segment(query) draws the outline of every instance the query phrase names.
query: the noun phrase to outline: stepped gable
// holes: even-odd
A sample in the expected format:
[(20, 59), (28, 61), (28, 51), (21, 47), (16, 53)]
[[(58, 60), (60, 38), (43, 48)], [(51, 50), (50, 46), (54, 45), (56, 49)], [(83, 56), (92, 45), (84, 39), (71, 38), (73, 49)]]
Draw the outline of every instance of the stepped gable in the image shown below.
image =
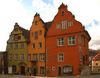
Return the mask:
[(19, 26), (18, 23), (15, 23), (15, 26), (18, 26), (20, 30), (21, 30), (24, 37), (28, 42), (30, 37), (29, 36), (29, 31)]

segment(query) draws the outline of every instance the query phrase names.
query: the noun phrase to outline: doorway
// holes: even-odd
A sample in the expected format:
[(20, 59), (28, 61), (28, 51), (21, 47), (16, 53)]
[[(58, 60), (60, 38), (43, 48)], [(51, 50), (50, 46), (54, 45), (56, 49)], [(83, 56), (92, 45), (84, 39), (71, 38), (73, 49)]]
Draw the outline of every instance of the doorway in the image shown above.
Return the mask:
[(61, 76), (61, 67), (58, 67), (58, 76)]
[(20, 66), (20, 73), (21, 75), (25, 75), (25, 67), (24, 66)]

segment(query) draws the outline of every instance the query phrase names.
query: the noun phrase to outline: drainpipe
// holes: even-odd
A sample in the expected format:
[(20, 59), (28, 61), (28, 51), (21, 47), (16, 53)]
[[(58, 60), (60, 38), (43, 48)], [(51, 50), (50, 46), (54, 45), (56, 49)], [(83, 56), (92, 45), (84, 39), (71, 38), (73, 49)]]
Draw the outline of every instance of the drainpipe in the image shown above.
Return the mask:
[(45, 77), (46, 75), (46, 61), (47, 57), (46, 48), (46, 32), (44, 38), (45, 36)]

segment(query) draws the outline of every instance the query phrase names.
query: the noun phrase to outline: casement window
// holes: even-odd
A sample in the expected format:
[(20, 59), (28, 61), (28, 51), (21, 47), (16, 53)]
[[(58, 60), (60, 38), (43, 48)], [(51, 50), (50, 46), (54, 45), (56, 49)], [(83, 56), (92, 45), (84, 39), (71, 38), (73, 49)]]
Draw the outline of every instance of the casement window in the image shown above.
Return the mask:
[(35, 49), (35, 44), (33, 42), (32, 47), (32, 49)]
[(40, 56), (40, 61), (45, 61), (45, 54), (43, 53), (38, 54), (40, 55), (39, 58)]
[(13, 44), (9, 44), (6, 46), (10, 49), (13, 49)]
[(64, 38), (62, 37), (63, 38), (58, 38), (57, 41), (57, 46), (64, 46)]
[(38, 54), (33, 54), (33, 61), (38, 61)]
[(14, 34), (14, 39), (15, 41), (20, 40), (21, 40), (21, 36), (17, 34), (15, 36)]
[(40, 69), (40, 74), (45, 74), (45, 67), (41, 66)]
[(31, 59), (31, 54), (28, 54), (28, 61), (32, 60)]
[(17, 32), (18, 30), (18, 28), (15, 28), (14, 31)]
[(14, 57), (15, 60), (18, 60), (18, 54), (15, 54)]
[(62, 29), (67, 29), (67, 21), (65, 20), (63, 21), (62, 22)]
[(38, 39), (38, 32), (35, 32), (34, 34), (34, 38), (35, 40)]
[(15, 44), (15, 49), (18, 49), (18, 43)]
[(42, 48), (42, 44), (41, 41), (38, 45), (38, 48)]
[(23, 61), (24, 59), (24, 54), (21, 54), (20, 56), (20, 60)]
[(73, 22), (69, 21), (67, 23), (67, 27), (69, 27), (73, 25)]
[(64, 66), (63, 69), (63, 73), (66, 74), (67, 73), (72, 74), (73, 71), (72, 66)]
[(72, 21), (64, 20), (56, 24), (56, 29), (67, 29), (67, 28), (72, 26), (73, 24), (73, 22)]
[(68, 45), (75, 45), (76, 44), (76, 40), (75, 36), (71, 36), (69, 37), (68, 38)]
[(20, 46), (20, 48), (24, 48), (24, 43), (21, 43)]
[(39, 35), (42, 35), (42, 30), (40, 30), (39, 33)]
[(8, 60), (12, 60), (13, 56), (14, 55), (10, 54), (8, 56)]
[(32, 37), (34, 37), (34, 32), (31, 32)]
[(65, 14), (65, 12), (63, 10), (61, 14), (63, 17)]
[(59, 53), (58, 56), (58, 62), (63, 62), (64, 60), (64, 54), (63, 53)]
[(61, 29), (61, 25), (62, 24), (58, 23), (57, 22), (56, 29)]
[(38, 22), (37, 21), (33, 22), (35, 23), (36, 26)]

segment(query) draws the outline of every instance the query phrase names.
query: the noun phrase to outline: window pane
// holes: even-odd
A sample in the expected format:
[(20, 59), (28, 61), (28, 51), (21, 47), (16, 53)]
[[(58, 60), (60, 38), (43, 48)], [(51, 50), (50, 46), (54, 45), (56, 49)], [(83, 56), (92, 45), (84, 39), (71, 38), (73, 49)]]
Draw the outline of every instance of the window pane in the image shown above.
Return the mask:
[(64, 44), (64, 38), (58, 38), (57, 41), (57, 45), (59, 46), (63, 46)]
[(72, 37), (68, 37), (68, 45), (75, 45), (76, 44), (75, 41), (76, 41), (75, 36), (70, 36)]

